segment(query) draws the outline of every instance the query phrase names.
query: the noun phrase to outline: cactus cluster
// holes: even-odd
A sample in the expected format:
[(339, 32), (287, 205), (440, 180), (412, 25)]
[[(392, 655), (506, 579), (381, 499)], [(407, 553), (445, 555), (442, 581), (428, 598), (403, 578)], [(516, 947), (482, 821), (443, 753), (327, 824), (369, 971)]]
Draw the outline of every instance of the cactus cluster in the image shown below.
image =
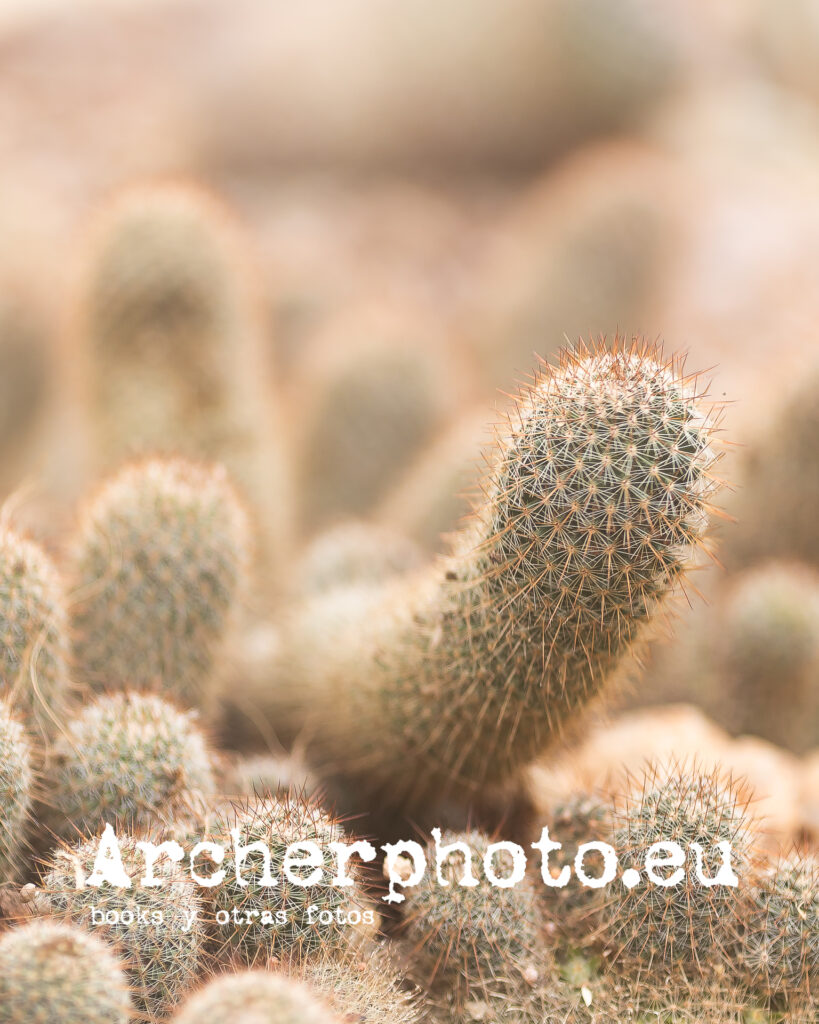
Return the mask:
[(12, 715), (7, 702), (0, 698), (0, 883), (14, 878), (18, 873), (18, 857), (25, 832), (25, 827), (32, 799), (33, 771), (30, 745), (21, 725)]
[(702, 408), (697, 382), (650, 347), (623, 343), (607, 349), (594, 346), (565, 353), (557, 367), (545, 366), (525, 389), (499, 437), (493, 465), (483, 485), (485, 497), (456, 541), (454, 553), (419, 576), (371, 595), (354, 594), (356, 608), (309, 602), (299, 612), (282, 655), (279, 684), (269, 695), (274, 708), (296, 701), (312, 730), (312, 756), (324, 764), (361, 766), (355, 775), (370, 789), (375, 778), (399, 800), (455, 783), (475, 787), (512, 776), (542, 751), (601, 690), (633, 648), (658, 605), (680, 581), (701, 539), (714, 485), (714, 418)]
[(195, 722), (195, 713), (180, 711), (156, 695), (125, 692), (97, 698), (66, 724), (65, 730), (55, 743), (46, 778), (46, 788), (55, 818), (60, 818), (62, 834), (97, 830), (107, 823), (118, 823), (131, 828), (149, 827), (161, 820), (170, 822), (195, 813), (216, 795), (214, 758)]
[(115, 886), (106, 881), (96, 888), (84, 884), (92, 874), (100, 847), (99, 837), (95, 837), (58, 849), (44, 875), (43, 892), (49, 910), (55, 917), (92, 930), (96, 935), (104, 937), (122, 956), (128, 972), (134, 1004), (142, 1013), (160, 1018), (174, 1007), (192, 986), (206, 962), (205, 927), (200, 899), (193, 881), (178, 865), (164, 856), (155, 864), (154, 873), (161, 883), (153, 888), (139, 884), (146, 868), (137, 837), (119, 831), (117, 836), (122, 866), (132, 885), (128, 888)]
[(49, 557), (37, 544), (21, 537), (2, 523), (0, 527), (0, 695), (10, 702), (12, 707), (31, 720), (32, 728), (48, 737), (57, 731), (67, 708), (70, 692), (67, 665), (68, 652), (65, 601), (59, 576)]
[(57, 1024), (127, 1024), (131, 1019), (131, 1002), (125, 975), (117, 958), (101, 940), (77, 928), (49, 921), (38, 921), (12, 930), (0, 938), (0, 1023), (5, 1024)]
[(105, 482), (88, 506), (72, 548), (70, 577), (75, 595), (72, 619), (75, 669), (82, 680), (100, 687), (165, 690), (180, 700), (191, 704), (201, 700), (214, 669), (214, 661), (230, 624), (247, 556), (247, 526), (245, 514), (223, 469), (179, 459), (153, 459), (129, 465)]

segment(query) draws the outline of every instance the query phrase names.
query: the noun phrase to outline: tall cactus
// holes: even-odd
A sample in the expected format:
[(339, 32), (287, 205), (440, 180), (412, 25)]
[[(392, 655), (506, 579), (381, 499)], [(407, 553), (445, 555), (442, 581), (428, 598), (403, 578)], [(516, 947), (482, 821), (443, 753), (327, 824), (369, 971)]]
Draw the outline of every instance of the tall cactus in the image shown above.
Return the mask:
[(78, 676), (96, 686), (165, 689), (182, 701), (192, 703), (203, 694), (231, 619), (247, 558), (247, 526), (245, 514), (223, 469), (176, 459), (153, 459), (131, 464), (109, 479), (88, 505), (70, 557), (70, 578), (74, 590), (73, 623), (74, 657)]
[(106, 471), (129, 457), (171, 449), (189, 458), (224, 461), (258, 509), (265, 528), (262, 552), (272, 558), (280, 551), (288, 504), (281, 454), (276, 447), (275, 400), (265, 364), (249, 262), (230, 215), (205, 191), (174, 182), (124, 190), (103, 213), (89, 243), (72, 321), (89, 421), (93, 468)]
[(0, 695), (10, 701), (13, 708), (32, 722), (30, 727), (46, 736), (53, 734), (65, 711), (69, 696), (67, 626), (63, 589), (56, 570), (47, 555), (38, 545), (20, 537), (0, 522)]
[(702, 408), (702, 387), (650, 345), (619, 342), (564, 352), (557, 367), (545, 366), (524, 389), (497, 443), (494, 463), (483, 484), (485, 498), (455, 542), (454, 554), (414, 578), (377, 591), (351, 591), (346, 609), (338, 591), (307, 604), (290, 624), (281, 657), (279, 683), (269, 691), (273, 709), (296, 702), (307, 719), (312, 759), (356, 775), (364, 789), (379, 784), (387, 801), (422, 795), (457, 782), (473, 787), (510, 776), (540, 753), (607, 683), (655, 615), (655, 609), (681, 579), (701, 541), (714, 485), (716, 417)]

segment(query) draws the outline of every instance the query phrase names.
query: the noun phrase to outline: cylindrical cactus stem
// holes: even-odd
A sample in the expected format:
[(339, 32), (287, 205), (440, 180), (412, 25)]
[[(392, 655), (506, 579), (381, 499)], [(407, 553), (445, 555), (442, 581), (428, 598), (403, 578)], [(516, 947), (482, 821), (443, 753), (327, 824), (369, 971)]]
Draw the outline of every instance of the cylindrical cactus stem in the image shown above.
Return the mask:
[(33, 732), (48, 737), (57, 731), (69, 701), (67, 625), (63, 588), (56, 570), (45, 552), (35, 543), (20, 537), (0, 521), (0, 697), (7, 699), (15, 712), (24, 717)]
[(79, 678), (95, 685), (114, 688), (164, 689), (183, 702), (197, 703), (207, 688), (235, 611), (247, 562), (247, 523), (245, 513), (222, 467), (194, 463), (180, 459), (154, 459), (129, 465), (107, 481), (89, 503), (71, 552), (69, 577), (74, 590), (73, 621), (74, 660)]
[(472, 521), (457, 537), (453, 554), (423, 573), (380, 590), (335, 591), (304, 606), (286, 629), (278, 682), (269, 695), (273, 708), (296, 701), (306, 721), (311, 759), (342, 773), (354, 774), (364, 788), (378, 786), (385, 800), (409, 800), (456, 784), (474, 788), (510, 777), (547, 747), (607, 684), (655, 616), (656, 609), (681, 580), (703, 538), (714, 482), (716, 416), (702, 407), (702, 385), (648, 344), (619, 342), (564, 352), (557, 367), (544, 366), (524, 390), (499, 439)]
[(280, 555), (290, 513), (285, 474), (274, 417), (276, 401), (266, 364), (253, 270), (231, 213), (203, 190), (180, 183), (164, 183), (123, 190), (103, 212), (89, 242), (71, 321), (89, 429), (94, 471), (109, 471), (125, 458), (171, 449), (189, 458), (223, 461), (260, 514), (260, 553), (273, 560)]
[(30, 747), (22, 727), (12, 715), (7, 701), (0, 699), (0, 883), (15, 879), (19, 874), (19, 858), (25, 832), (25, 828), (32, 797), (33, 774)]
[(125, 975), (116, 957), (99, 938), (66, 924), (44, 921), (37, 921), (11, 930), (0, 939), (0, 1024), (90, 1024), (125, 1024), (132, 1019), (132, 1007)]

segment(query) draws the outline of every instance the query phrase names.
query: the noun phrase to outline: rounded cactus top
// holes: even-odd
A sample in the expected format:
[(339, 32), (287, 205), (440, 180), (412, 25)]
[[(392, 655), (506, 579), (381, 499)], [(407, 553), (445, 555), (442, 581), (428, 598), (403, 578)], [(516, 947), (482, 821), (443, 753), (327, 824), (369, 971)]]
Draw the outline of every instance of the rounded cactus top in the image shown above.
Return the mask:
[(125, 1024), (131, 1019), (131, 1005), (126, 978), (115, 956), (104, 942), (82, 930), (61, 923), (38, 921), (11, 930), (0, 938), (0, 1024), (17, 1024), (21, 1021), (36, 1024)]
[(217, 977), (190, 998), (173, 1019), (173, 1024), (198, 1024), (202, 1021), (219, 1021), (223, 1024), (338, 1024), (338, 1020), (330, 1009), (303, 984), (297, 981), (261, 970), (254, 970)]

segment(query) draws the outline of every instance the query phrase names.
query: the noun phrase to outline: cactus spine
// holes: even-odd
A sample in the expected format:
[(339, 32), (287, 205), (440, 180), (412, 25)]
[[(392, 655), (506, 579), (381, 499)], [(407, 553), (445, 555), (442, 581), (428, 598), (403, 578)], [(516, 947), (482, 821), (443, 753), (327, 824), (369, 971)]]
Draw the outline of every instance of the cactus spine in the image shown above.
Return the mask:
[(126, 1024), (131, 1018), (131, 1003), (125, 976), (116, 958), (103, 942), (81, 930), (60, 923), (37, 921), (11, 930), (0, 939), (0, 1024), (94, 1024)]
[(712, 493), (715, 419), (701, 410), (697, 383), (647, 345), (617, 343), (610, 349), (594, 347), (564, 353), (557, 367), (545, 367), (524, 391), (499, 441), (492, 470), (484, 482), (485, 499), (457, 539), (454, 554), (413, 579), (370, 594), (353, 591), (345, 614), (340, 596), (308, 604), (292, 623), (281, 657), (280, 684), (270, 692), (273, 705), (295, 701), (309, 724), (312, 759), (347, 769), (368, 787), (378, 775), (386, 800), (409, 799), (457, 781), (471, 787), (509, 777), (534, 758), (604, 686), (642, 634), (656, 607), (681, 579), (701, 539)]
[(256, 970), (217, 977), (190, 998), (173, 1019), (173, 1024), (199, 1024), (204, 1021), (217, 1021), (221, 1024), (310, 1024), (339, 1024), (339, 1019), (304, 985), (297, 981), (260, 970)]
[(47, 789), (56, 811), (74, 834), (75, 829), (94, 832), (107, 823), (121, 822), (131, 827), (147, 827), (160, 820), (168, 822), (196, 813), (216, 791), (213, 757), (194, 722), (194, 714), (181, 712), (157, 696), (131, 692), (98, 698), (69, 723), (56, 743), (47, 774)]
[(13, 717), (6, 701), (0, 700), (0, 883), (14, 879), (18, 873), (18, 858), (30, 806), (33, 776), (29, 744), (21, 726)]
[(65, 606), (60, 580), (49, 558), (36, 544), (19, 537), (0, 522), (0, 696), (5, 697), (14, 709), (31, 721), (31, 727), (46, 736), (53, 734), (68, 704), (69, 688), (67, 669), (67, 632)]
[(244, 513), (223, 469), (176, 459), (154, 459), (128, 466), (108, 480), (89, 505), (73, 548), (71, 562), (76, 601), (73, 611), (74, 657), (80, 677), (98, 686), (144, 689), (163, 688), (184, 702), (193, 703), (204, 692), (231, 621), (247, 556), (247, 525)]
[[(144, 872), (144, 859), (137, 845), (138, 837), (118, 832), (118, 841), (123, 867), (132, 884), (130, 888), (113, 887), (107, 881), (97, 888), (80, 884), (92, 873), (99, 846), (97, 839), (82, 841), (74, 847), (62, 847), (52, 861), (44, 879), (44, 895), (50, 909), (57, 917), (93, 929), (120, 951), (127, 965), (135, 1006), (143, 1013), (161, 1018), (174, 1007), (192, 985), (205, 960), (205, 931), (200, 902), (194, 884), (179, 865), (165, 857), (157, 861), (154, 871), (162, 884), (156, 887), (143, 886), (140, 882)], [(92, 908), (103, 917), (103, 925), (92, 922)]]

